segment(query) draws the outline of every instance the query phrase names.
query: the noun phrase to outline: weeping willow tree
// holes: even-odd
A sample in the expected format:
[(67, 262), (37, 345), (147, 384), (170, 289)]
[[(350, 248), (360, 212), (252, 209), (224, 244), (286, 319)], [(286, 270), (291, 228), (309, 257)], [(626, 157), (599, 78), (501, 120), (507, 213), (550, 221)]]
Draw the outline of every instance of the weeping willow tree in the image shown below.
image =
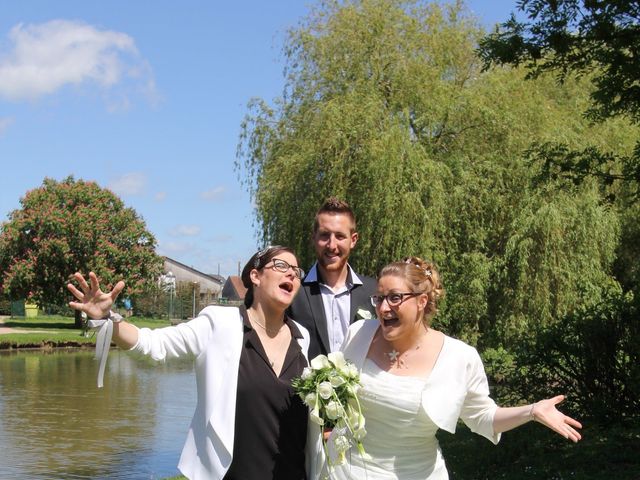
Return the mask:
[(356, 211), (360, 239), (351, 260), (358, 270), (373, 275), (385, 263), (410, 254), (434, 259), (442, 269), (447, 295), (437, 320), (444, 331), (475, 343), (483, 337), (506, 344), (537, 322), (552, 323), (574, 307), (584, 293), (593, 293), (610, 271), (619, 234), (617, 212), (602, 206), (602, 192), (587, 182), (576, 186), (535, 182), (541, 167), (526, 155), (532, 144), (559, 140), (577, 146), (585, 137), (610, 149), (632, 149), (634, 131), (620, 119), (593, 126), (580, 115), (589, 99), (587, 82), (569, 78), (562, 86), (544, 76), (525, 82), (525, 73), (513, 67), (483, 71), (475, 49), (484, 32), (460, 3), (443, 5), (418, 1), (364, 0), (340, 2), (320, 1), (307, 18), (288, 33), (284, 50), (287, 65), (283, 95), (271, 104), (259, 98), (251, 101), (241, 131), (236, 166), (256, 205), (256, 227), (264, 242), (288, 244), (295, 248), (305, 266), (314, 260), (309, 240), (314, 212), (329, 194), (346, 199)]

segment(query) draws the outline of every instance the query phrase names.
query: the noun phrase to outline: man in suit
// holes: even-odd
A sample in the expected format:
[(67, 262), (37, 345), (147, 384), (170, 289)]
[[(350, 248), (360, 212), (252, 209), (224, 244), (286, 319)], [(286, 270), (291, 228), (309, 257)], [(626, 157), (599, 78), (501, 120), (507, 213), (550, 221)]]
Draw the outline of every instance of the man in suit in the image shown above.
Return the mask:
[(349, 325), (359, 319), (374, 318), (375, 310), (371, 304), (370, 297), (376, 291), (376, 282), (373, 278), (357, 274), (348, 263), (350, 253), (357, 243), (358, 237), (354, 213), (347, 203), (336, 198), (332, 197), (326, 200), (315, 216), (312, 239), (317, 259), (302, 282), (301, 287), (289, 310), (291, 317), (308, 329), (310, 335), (309, 360), (317, 355), (339, 350)]

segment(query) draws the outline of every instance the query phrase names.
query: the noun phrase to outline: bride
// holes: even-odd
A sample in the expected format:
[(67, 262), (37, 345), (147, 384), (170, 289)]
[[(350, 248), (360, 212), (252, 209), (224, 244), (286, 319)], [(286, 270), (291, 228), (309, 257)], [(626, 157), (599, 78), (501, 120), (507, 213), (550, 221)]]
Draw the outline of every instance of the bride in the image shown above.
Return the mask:
[(367, 435), (362, 439), (367, 455), (363, 456), (354, 447), (347, 455), (347, 463), (332, 468), (331, 477), (341, 479), (403, 480), (448, 479), (448, 473), (435, 435), (438, 428), (454, 433), (459, 417), (473, 431), (497, 444), (502, 433), (535, 420), (572, 441), (579, 442), (581, 424), (557, 410), (555, 406), (565, 398), (561, 395), (524, 406), (506, 408), (497, 406), (489, 396), (488, 383), (480, 357), (475, 349), (432, 328), (430, 322), (443, 291), (438, 272), (432, 264), (416, 257), (410, 257), (403, 261), (392, 263), (383, 268), (379, 276), (377, 293), (371, 297), (378, 319), (357, 322), (351, 326), (342, 348), (346, 358), (360, 368), (362, 388), (359, 395), (366, 422)]

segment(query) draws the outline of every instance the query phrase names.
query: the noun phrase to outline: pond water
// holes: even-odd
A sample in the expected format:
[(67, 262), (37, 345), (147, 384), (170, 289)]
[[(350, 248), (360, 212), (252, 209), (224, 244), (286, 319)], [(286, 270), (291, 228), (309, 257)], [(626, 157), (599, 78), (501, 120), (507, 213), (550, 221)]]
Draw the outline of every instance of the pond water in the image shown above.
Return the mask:
[(178, 474), (177, 465), (196, 401), (195, 380), (191, 360), (158, 364), (111, 349), (102, 390), (96, 387), (98, 364), (92, 351), (59, 351), (47, 352), (7, 352), (0, 354), (0, 479), (159, 479)]

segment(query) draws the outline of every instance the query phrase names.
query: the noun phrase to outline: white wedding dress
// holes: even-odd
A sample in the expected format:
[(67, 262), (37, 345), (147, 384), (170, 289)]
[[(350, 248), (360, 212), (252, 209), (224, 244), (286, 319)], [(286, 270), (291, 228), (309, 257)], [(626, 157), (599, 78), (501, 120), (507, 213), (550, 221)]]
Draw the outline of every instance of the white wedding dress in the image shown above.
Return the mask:
[[(439, 356), (429, 375), (423, 378), (397, 376), (383, 370), (366, 357), (379, 325), (377, 319), (354, 322), (349, 328), (342, 350), (346, 359), (354, 364), (361, 372), (360, 380), (363, 387), (358, 394), (366, 421), (367, 433), (362, 442), (368, 455), (364, 459), (353, 446), (348, 452), (346, 464), (331, 467), (329, 473), (322, 449), (309, 440), (311, 478), (326, 478), (328, 472), (333, 480), (440, 480), (449, 478), (435, 434), (438, 428), (453, 434), (460, 419), (474, 432), (497, 444), (501, 436), (493, 430), (494, 415), (498, 405), (490, 398), (488, 384), (480, 356), (474, 348), (458, 340), (446, 336)], [(314, 424), (310, 428), (312, 439), (320, 436), (318, 427)]]
[(345, 464), (333, 467), (330, 475), (331, 479), (346, 480), (441, 480), (448, 479), (445, 463), (435, 435), (438, 427), (429, 417), (422, 405), (422, 393), (426, 384), (426, 379), (394, 375), (381, 369), (371, 359), (366, 359), (361, 374), (362, 389), (358, 393), (366, 423), (367, 434), (362, 441), (367, 455), (366, 459), (353, 447), (347, 454), (348, 458)]

